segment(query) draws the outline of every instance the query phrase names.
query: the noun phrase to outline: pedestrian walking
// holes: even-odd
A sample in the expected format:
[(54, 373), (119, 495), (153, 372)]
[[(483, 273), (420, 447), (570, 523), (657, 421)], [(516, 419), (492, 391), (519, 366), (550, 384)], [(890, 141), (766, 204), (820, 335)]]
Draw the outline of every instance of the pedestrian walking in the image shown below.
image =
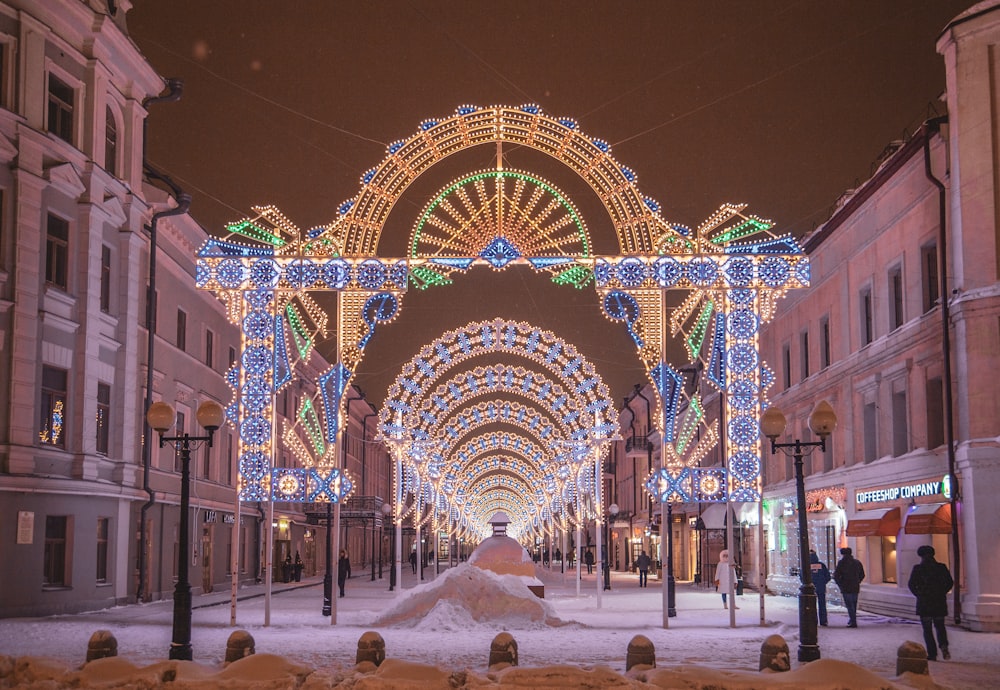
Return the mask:
[[(935, 549), (929, 545), (921, 545), (916, 552), (922, 561), (913, 567), (908, 584), (909, 589), (916, 598), (916, 612), (921, 621), (928, 660), (936, 662), (938, 647), (946, 661), (951, 658), (945, 622), (947, 614), (947, 594), (955, 584), (948, 568), (945, 564), (935, 561)], [(935, 630), (938, 637), (935, 642)]]
[(409, 561), (411, 565), (412, 573), (416, 574), (417, 570), (417, 558), (416, 551), (412, 550), (409, 557)]
[(560, 548), (556, 548), (555, 553), (555, 561), (562, 562), (562, 555), (561, 550)]
[(815, 551), (810, 550), (810, 562), (811, 578), (816, 591), (818, 610), (819, 625), (824, 626), (828, 626), (828, 615), (826, 603), (826, 588), (831, 579), (831, 575), (827, 565), (821, 561)]
[(865, 572), (861, 563), (853, 557), (851, 547), (845, 547), (840, 549), (842, 556), (834, 571), (834, 580), (840, 589), (848, 612), (849, 620), (847, 627), (852, 628), (857, 628), (857, 608), (861, 583), (865, 577)]
[(635, 563), (639, 573), (639, 587), (647, 587), (648, 571), (651, 563), (651, 559), (644, 550), (643, 550), (638, 558), (636, 558)]
[[(720, 561), (717, 567), (715, 581), (716, 588), (721, 594), (724, 609), (728, 609), (727, 600), (727, 595), (737, 578), (734, 565), (730, 561), (730, 554), (728, 549), (720, 552)], [(734, 599), (734, 609), (739, 609)]]
[(351, 573), (350, 562), (348, 557), (346, 551), (341, 549), (338, 564), (338, 576), (339, 596), (344, 598), (346, 580), (350, 577)]
[(584, 561), (587, 567), (587, 573), (591, 575), (593, 571), (594, 559), (594, 553), (589, 549), (585, 552)]

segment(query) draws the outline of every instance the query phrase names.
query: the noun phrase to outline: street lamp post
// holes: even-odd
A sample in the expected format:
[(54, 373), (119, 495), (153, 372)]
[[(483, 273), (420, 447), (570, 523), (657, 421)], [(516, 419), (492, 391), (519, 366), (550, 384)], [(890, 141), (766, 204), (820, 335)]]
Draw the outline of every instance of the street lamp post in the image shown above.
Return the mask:
[(323, 602), (321, 615), (326, 616), (332, 616), (332, 595), (333, 587), (332, 564), (332, 533), (333, 529), (332, 510), (332, 503), (328, 501), (326, 505), (326, 530), (325, 549), (326, 565), (323, 583)]
[(809, 543), (803, 468), (803, 456), (811, 453), (816, 447), (825, 452), (827, 438), (836, 427), (837, 421), (836, 415), (828, 402), (822, 400), (815, 407), (809, 418), (809, 427), (821, 440), (806, 442), (799, 439), (786, 443), (777, 443), (776, 438), (784, 433), (786, 418), (776, 406), (769, 407), (762, 417), (761, 424), (764, 435), (770, 439), (772, 455), (779, 449), (794, 458), (800, 547), (800, 579), (799, 610), (800, 642), (798, 650), (798, 661), (805, 662), (820, 659), (817, 622), (817, 598), (815, 586), (812, 580), (809, 558)]
[[(396, 584), (396, 570), (395, 539), (390, 535), (389, 546), (390, 553), (389, 558), (390, 563), (389, 574), (389, 591), (394, 591)], [(388, 503), (383, 503), (381, 509), (385, 518), (389, 518), (392, 513), (392, 506)]]
[(673, 545), (672, 514), (672, 502), (667, 502), (667, 514), (665, 523), (661, 528), (661, 546), (662, 544), (663, 530), (666, 530), (667, 534), (666, 546), (667, 550), (665, 567), (666, 567), (667, 607), (667, 613), (668, 617), (674, 617), (677, 615), (675, 602), (675, 579), (673, 569)]
[(224, 412), (221, 406), (213, 401), (204, 401), (197, 409), (196, 416), (198, 423), (209, 433), (205, 436), (192, 436), (186, 433), (171, 437), (163, 435), (175, 424), (176, 417), (174, 408), (165, 402), (152, 403), (147, 412), (147, 420), (150, 427), (158, 432), (160, 448), (169, 442), (181, 456), (182, 465), (179, 531), (178, 578), (175, 588), (174, 599), (172, 640), (168, 658), (179, 660), (192, 660), (191, 633), (192, 603), (190, 582), (188, 577), (189, 551), (189, 523), (188, 516), (190, 500), (190, 454), (192, 444), (206, 443), (212, 448), (214, 432), (224, 423)]
[(611, 522), (619, 512), (619, 506), (613, 502), (608, 508), (609, 516), (609, 520), (607, 521), (606, 532), (607, 537), (605, 547), (605, 551), (606, 555), (604, 559), (604, 590), (611, 590), (610, 579), (611, 543)]

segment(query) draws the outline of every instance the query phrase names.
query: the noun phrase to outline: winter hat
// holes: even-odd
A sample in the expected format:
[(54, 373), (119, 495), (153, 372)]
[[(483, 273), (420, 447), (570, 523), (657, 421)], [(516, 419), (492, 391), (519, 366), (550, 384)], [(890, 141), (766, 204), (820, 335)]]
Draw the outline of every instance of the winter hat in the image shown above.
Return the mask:
[(843, 555), (851, 555), (853, 550), (849, 547), (845, 547), (840, 549), (840, 553)]
[(923, 545), (918, 548), (917, 553), (921, 558), (928, 557), (932, 557), (935, 555), (935, 551), (933, 547), (929, 545)]

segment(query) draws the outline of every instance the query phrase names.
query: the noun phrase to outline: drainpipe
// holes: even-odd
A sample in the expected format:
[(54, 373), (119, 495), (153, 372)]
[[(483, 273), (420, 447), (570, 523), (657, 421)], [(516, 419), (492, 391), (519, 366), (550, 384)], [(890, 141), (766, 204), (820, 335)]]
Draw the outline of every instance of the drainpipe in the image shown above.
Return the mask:
[[(633, 532), (633, 523), (638, 493), (637, 468), (636, 456), (633, 453), (632, 458), (633, 463), (632, 488), (632, 505), (629, 514), (629, 525), (628, 538), (625, 553), (626, 572), (630, 570), (631, 560), (631, 550), (628, 546), (631, 544)], [(621, 412), (627, 411), (631, 418), (629, 425), (631, 436), (634, 444), (634, 440), (636, 436), (634, 426), (635, 418), (635, 414), (630, 405), (631, 397), (624, 397)]]
[[(651, 426), (651, 401), (642, 393), (640, 384), (634, 384), (634, 397), (640, 397), (646, 402), (646, 422), (647, 426), (646, 441), (648, 473), (652, 473), (652, 444), (649, 440), (649, 435), (652, 431)], [(649, 501), (648, 508), (647, 525), (650, 529), (650, 535), (652, 535), (652, 501)], [(650, 542), (649, 546), (650, 552), (650, 556), (652, 556), (652, 536), (650, 536)], [(662, 570), (660, 575), (662, 580)]]
[(946, 190), (944, 184), (932, 174), (930, 155), (930, 141), (932, 134), (940, 133), (941, 125), (948, 122), (948, 118), (944, 116), (930, 119), (925, 123), (924, 158), (926, 178), (938, 189), (939, 203), (939, 234), (938, 251), (939, 273), (939, 297), (941, 305), (941, 318), (946, 441), (950, 492), (952, 555), (955, 585), (953, 591), (954, 622), (958, 626), (961, 622), (961, 565), (957, 511), (960, 495), (956, 466), (954, 430), (953, 425), (953, 396), (951, 367), (950, 312), (948, 285), (946, 214)]
[[(154, 358), (154, 343), (156, 326), (155, 281), (157, 238), (157, 223), (161, 217), (186, 214), (190, 206), (191, 196), (180, 189), (170, 178), (155, 170), (146, 159), (147, 117), (143, 121), (143, 171), (152, 179), (160, 180), (169, 186), (177, 202), (177, 207), (153, 214), (149, 225), (150, 239), (148, 289), (146, 309), (147, 347), (146, 393), (143, 411), (148, 410), (152, 402)], [(141, 506), (139, 526), (140, 537), (139, 556), (139, 580), (135, 599), (140, 602), (147, 594), (144, 590), (147, 566), (146, 533), (147, 512), (155, 503), (155, 494), (149, 485), (152, 443), (151, 430), (143, 415), (143, 444), (142, 448), (143, 488), (149, 499)], [(184, 83), (178, 79), (170, 79), (167, 83), (168, 92), (164, 95), (148, 97), (142, 103), (144, 110), (153, 104), (179, 101)]]

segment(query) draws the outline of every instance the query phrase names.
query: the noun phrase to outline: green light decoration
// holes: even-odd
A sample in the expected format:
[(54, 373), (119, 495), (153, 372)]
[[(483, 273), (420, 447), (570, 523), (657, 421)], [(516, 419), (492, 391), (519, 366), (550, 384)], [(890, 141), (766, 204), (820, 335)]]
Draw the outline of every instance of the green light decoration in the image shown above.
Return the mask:
[(306, 332), (303, 320), (296, 307), (291, 302), (286, 306), (286, 311), (294, 340), (300, 356), (303, 360), (307, 358), (312, 348), (313, 340)]
[(710, 241), (715, 244), (721, 246), (727, 243), (731, 242), (763, 232), (768, 231), (773, 227), (773, 223), (768, 222), (754, 216), (750, 216), (740, 223), (734, 225), (723, 232), (711, 238)]
[(428, 267), (418, 265), (410, 268), (410, 273), (411, 281), (415, 287), (422, 290), (434, 286), (438, 286), (452, 284), (453, 281), (445, 275)]
[(297, 416), (302, 423), (307, 433), (315, 451), (316, 456), (320, 457), (325, 454), (325, 446), (321, 424), (311, 398), (306, 398), (303, 402)]
[(693, 360), (700, 355), (711, 317), (714, 310), (714, 304), (712, 300), (708, 299), (703, 306), (698, 318), (694, 326), (685, 341), (687, 351), (690, 360)]
[(683, 456), (698, 427), (698, 424), (704, 416), (704, 412), (697, 396), (693, 396), (683, 415), (675, 447), (678, 456)]
[(561, 285), (571, 285), (579, 289), (586, 287), (593, 280), (593, 271), (585, 266), (579, 265), (575, 265), (570, 268), (558, 273), (552, 278), (552, 282)]
[(266, 230), (258, 225), (247, 219), (236, 223), (228, 224), (226, 227), (228, 232), (244, 236), (270, 245), (276, 247), (282, 247), (287, 243), (281, 237)]

